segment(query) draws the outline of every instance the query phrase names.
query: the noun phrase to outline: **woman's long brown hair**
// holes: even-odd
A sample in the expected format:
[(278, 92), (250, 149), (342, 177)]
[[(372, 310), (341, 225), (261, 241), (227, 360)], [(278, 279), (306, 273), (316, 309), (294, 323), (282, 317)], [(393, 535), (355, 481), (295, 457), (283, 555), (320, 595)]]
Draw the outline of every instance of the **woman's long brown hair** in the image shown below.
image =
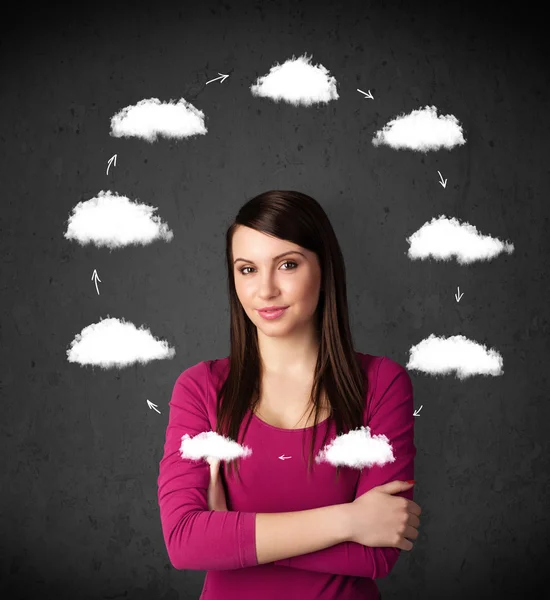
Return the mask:
[[(318, 423), (321, 393), (324, 389), (332, 411), (322, 445), (326, 444), (331, 419), (336, 423), (337, 435), (362, 427), (367, 381), (354, 348), (349, 322), (344, 258), (334, 231), (326, 213), (318, 202), (306, 194), (294, 191), (271, 190), (256, 196), (243, 205), (226, 233), (226, 254), (230, 308), (230, 343), (229, 372), (217, 394), (217, 423), (216, 432), (240, 443), (237, 437), (246, 412), (250, 409), (250, 415), (243, 434), (244, 438), (260, 395), (262, 375), (256, 327), (246, 314), (238, 298), (235, 286), (232, 244), (233, 235), (238, 226), (244, 226), (291, 242), (316, 253), (320, 262), (322, 282), (317, 313), (317, 323), (320, 333), (320, 344), (311, 395), (312, 407), (315, 411), (314, 425)], [(308, 476), (312, 465), (316, 429), (314, 429), (308, 464)], [(233, 466), (232, 460), (228, 465), (231, 471)], [(337, 467), (337, 479), (341, 467)]]

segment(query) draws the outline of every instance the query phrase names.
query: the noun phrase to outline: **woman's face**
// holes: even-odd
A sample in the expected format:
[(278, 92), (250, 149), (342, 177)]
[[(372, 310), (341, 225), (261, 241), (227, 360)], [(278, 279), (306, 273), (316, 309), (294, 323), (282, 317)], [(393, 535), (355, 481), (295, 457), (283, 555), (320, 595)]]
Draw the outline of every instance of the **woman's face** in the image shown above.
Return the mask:
[[(239, 226), (234, 233), (232, 244), (234, 277), (237, 295), (247, 315), (256, 326), (268, 335), (281, 335), (309, 323), (314, 317), (318, 304), (321, 281), (321, 271), (317, 255), (293, 243), (273, 237), (244, 226)], [(263, 318), (257, 310), (271, 305), (288, 307), (281, 317), (271, 321)], [(284, 252), (286, 256), (276, 257)]]

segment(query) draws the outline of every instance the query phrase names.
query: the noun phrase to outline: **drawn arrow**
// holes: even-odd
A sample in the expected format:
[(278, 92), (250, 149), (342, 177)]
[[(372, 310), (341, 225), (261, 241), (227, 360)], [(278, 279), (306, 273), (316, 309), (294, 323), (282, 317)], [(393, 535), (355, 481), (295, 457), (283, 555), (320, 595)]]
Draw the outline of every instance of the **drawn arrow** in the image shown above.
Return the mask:
[(158, 411), (156, 407), (157, 405), (154, 404), (148, 400), (147, 401), (148, 406), (151, 410), (152, 408), (157, 411), (157, 413), (161, 414), (160, 411)]
[(95, 277), (96, 282), (95, 280), (96, 286), (96, 290), (99, 296), (98, 286), (97, 285), (97, 281), (101, 282), (101, 281), (98, 276), (96, 269), (94, 269), (92, 276), (92, 281)]
[(444, 187), (442, 188), (446, 188), (447, 179), (443, 180), (443, 178), (440, 172), (438, 170), (439, 176), (440, 174), (441, 181), (438, 182)]
[(455, 299), (456, 299), (458, 303), (464, 294), (460, 294), (460, 290), (458, 286), (457, 290), (458, 288), (458, 297), (456, 293), (455, 295)]
[(117, 153), (109, 159), (108, 164), (107, 170), (106, 174), (108, 174), (109, 169), (114, 159), (114, 165), (116, 166)]
[(285, 457), (284, 454), (278, 457), (278, 458), (283, 461), (287, 459), (292, 458), (291, 456)]
[(369, 89), (368, 93), (366, 93), (363, 91), (357, 88), (357, 92), (358, 91), (364, 94), (365, 94), (365, 98), (374, 99)]
[(413, 416), (419, 416), (419, 413), (423, 406), (422, 404), (421, 407), (418, 409), (414, 411)]
[(230, 75), (222, 75), (221, 73), (217, 73), (222, 77), (215, 78), (207, 82), (206, 85), (207, 85), (211, 82), (215, 81), (219, 79), (221, 79), (220, 83), (224, 83), (222, 82), (226, 80), (225, 79)]

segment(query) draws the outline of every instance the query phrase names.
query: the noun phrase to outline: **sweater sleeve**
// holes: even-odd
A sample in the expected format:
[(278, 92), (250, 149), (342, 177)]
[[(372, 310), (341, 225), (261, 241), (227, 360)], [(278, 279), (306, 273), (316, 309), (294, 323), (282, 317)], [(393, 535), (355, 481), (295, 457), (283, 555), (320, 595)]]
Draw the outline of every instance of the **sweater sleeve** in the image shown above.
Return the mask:
[(169, 405), (170, 409), (163, 456), (159, 466), (158, 485), (158, 499), (163, 536), (170, 561), (174, 568), (184, 570), (231, 570), (257, 565), (255, 541), (255, 512), (222, 512), (208, 510), (207, 492), (210, 480), (210, 469), (206, 460), (182, 458), (180, 450), (182, 436), (186, 434), (192, 437), (200, 433), (212, 430), (208, 416), (206, 405), (209, 378), (207, 362), (201, 362), (187, 369), (176, 380)]
[[(372, 435), (385, 434), (391, 444), (395, 460), (380, 466), (376, 465), (361, 471), (356, 491), (355, 498), (359, 497), (375, 487), (396, 480), (414, 480), (414, 458), (416, 454), (416, 448), (414, 444), (414, 407), (412, 382), (405, 368), (384, 356), (380, 362), (369, 425)], [(322, 550), (276, 561), (274, 565), (341, 575), (375, 578), (382, 578), (388, 575), (396, 563), (402, 550), (394, 547), (369, 547), (353, 542), (344, 542)], [(409, 490), (395, 494), (413, 500), (413, 487)]]

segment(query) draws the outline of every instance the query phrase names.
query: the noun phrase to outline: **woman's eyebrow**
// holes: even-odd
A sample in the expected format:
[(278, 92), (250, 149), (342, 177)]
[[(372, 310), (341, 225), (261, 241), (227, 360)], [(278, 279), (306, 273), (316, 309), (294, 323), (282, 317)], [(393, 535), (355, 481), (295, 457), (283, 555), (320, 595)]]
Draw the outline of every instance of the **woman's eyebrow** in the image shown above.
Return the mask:
[[(273, 260), (274, 261), (280, 258), (289, 254), (299, 254), (305, 258), (306, 258), (304, 254), (298, 251), (288, 251), (273, 257), (272, 261)], [(241, 261), (253, 263), (251, 260), (243, 258), (238, 258), (234, 260), (234, 264), (239, 261)]]

